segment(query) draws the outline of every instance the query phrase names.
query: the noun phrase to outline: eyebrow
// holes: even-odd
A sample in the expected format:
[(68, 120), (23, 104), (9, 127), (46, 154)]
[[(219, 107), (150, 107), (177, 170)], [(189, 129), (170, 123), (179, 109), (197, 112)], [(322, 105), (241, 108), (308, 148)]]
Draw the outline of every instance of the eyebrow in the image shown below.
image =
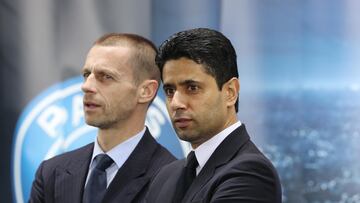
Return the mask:
[[(185, 86), (191, 84), (198, 84), (201, 82), (197, 81), (190, 79), (189, 79), (187, 80), (182, 81), (178, 84), (181, 86)], [(163, 86), (163, 88), (171, 87), (175, 86), (173, 84), (169, 83), (164, 83)]]
[(103, 73), (114, 75), (115, 76), (120, 74), (115, 71), (99, 67), (83, 67), (82, 72), (83, 73), (88, 72)]
[(90, 72), (90, 68), (86, 67), (83, 67), (81, 70), (82, 73), (89, 72)]
[(187, 79), (189, 80), (185, 80), (181, 82), (180, 81), (180, 85), (184, 86), (183, 85), (193, 84), (197, 84), (201, 82), (190, 79)]

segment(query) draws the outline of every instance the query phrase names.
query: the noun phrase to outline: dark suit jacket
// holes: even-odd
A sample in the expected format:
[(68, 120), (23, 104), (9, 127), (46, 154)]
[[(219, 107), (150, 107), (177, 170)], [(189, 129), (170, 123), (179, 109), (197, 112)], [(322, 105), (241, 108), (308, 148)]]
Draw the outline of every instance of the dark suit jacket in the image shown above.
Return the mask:
[[(244, 125), (242, 125), (231, 133), (216, 149), (192, 183), (184, 197), (183, 202), (239, 202), (250, 203), (254, 202), (271, 203), (281, 203), (281, 185), (276, 171), (271, 163), (258, 149), (250, 140)], [(153, 203), (161, 202), (162, 203), (167, 203), (171, 202), (176, 190), (178, 179), (186, 161), (178, 160), (162, 168), (150, 186), (146, 200), (146, 202)]]
[[(55, 157), (41, 163), (36, 173), (36, 176), (32, 186), (30, 199), (29, 202), (38, 202), (78, 203), (82, 202), (83, 191), (93, 150), (94, 142), (81, 148)], [(162, 166), (177, 159), (163, 147), (157, 143), (148, 130), (146, 130), (144, 135), (134, 150), (124, 164), (118, 171), (108, 188), (104, 198), (103, 202), (122, 202), (126, 203), (131, 202), (139, 202), (143, 200), (148, 189), (150, 182)]]

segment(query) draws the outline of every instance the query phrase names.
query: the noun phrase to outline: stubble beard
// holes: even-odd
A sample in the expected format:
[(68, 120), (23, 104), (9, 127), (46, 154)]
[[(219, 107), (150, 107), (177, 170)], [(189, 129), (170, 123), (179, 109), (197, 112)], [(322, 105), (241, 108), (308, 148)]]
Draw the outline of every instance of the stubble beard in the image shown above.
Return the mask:
[(95, 117), (94, 119), (86, 118), (86, 114), (85, 116), (85, 121), (88, 125), (99, 128), (100, 129), (108, 129), (112, 127), (116, 122), (114, 118), (109, 118), (109, 116), (93, 116)]
[(179, 139), (187, 142), (193, 143), (197, 141), (200, 137), (199, 133), (195, 132), (194, 131), (189, 129), (190, 130), (183, 130), (175, 128), (175, 130)]
[(87, 124), (91, 126), (96, 127), (100, 129), (107, 129), (109, 125), (109, 124), (103, 122), (95, 121), (86, 121)]

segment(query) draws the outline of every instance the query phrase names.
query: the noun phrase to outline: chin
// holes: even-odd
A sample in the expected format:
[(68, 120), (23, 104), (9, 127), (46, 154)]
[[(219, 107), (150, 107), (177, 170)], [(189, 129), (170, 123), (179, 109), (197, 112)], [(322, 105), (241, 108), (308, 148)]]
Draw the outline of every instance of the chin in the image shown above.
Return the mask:
[(98, 127), (102, 126), (102, 123), (96, 120), (85, 119), (87, 120), (85, 120), (86, 124), (87, 124), (94, 127)]
[(184, 132), (178, 133), (177, 131), (177, 135), (179, 139), (185, 141), (190, 142), (194, 140), (193, 136), (189, 135), (188, 133)]
[(95, 122), (89, 121), (85, 121), (87, 125), (95, 127), (99, 127), (98, 126)]

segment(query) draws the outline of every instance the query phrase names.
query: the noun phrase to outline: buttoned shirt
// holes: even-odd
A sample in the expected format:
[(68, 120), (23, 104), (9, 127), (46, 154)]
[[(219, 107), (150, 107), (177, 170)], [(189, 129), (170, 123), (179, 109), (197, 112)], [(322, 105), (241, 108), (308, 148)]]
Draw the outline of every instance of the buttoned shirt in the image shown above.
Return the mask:
[[(110, 156), (113, 160), (115, 162), (106, 169), (107, 183), (107, 187), (109, 186), (111, 182), (114, 178), (117, 172), (122, 166), (128, 158), (135, 148), (140, 141), (144, 134), (146, 129), (146, 127), (144, 127), (144, 129), (135, 135), (131, 137), (125, 141), (119, 144), (106, 153), (108, 156)], [(89, 171), (87, 177), (85, 187), (87, 183), (89, 178), (92, 171), (96, 166), (97, 165), (97, 161), (95, 158), (97, 155), (105, 153), (101, 148), (96, 137), (94, 143), (94, 147), (91, 161), (89, 167)]]

